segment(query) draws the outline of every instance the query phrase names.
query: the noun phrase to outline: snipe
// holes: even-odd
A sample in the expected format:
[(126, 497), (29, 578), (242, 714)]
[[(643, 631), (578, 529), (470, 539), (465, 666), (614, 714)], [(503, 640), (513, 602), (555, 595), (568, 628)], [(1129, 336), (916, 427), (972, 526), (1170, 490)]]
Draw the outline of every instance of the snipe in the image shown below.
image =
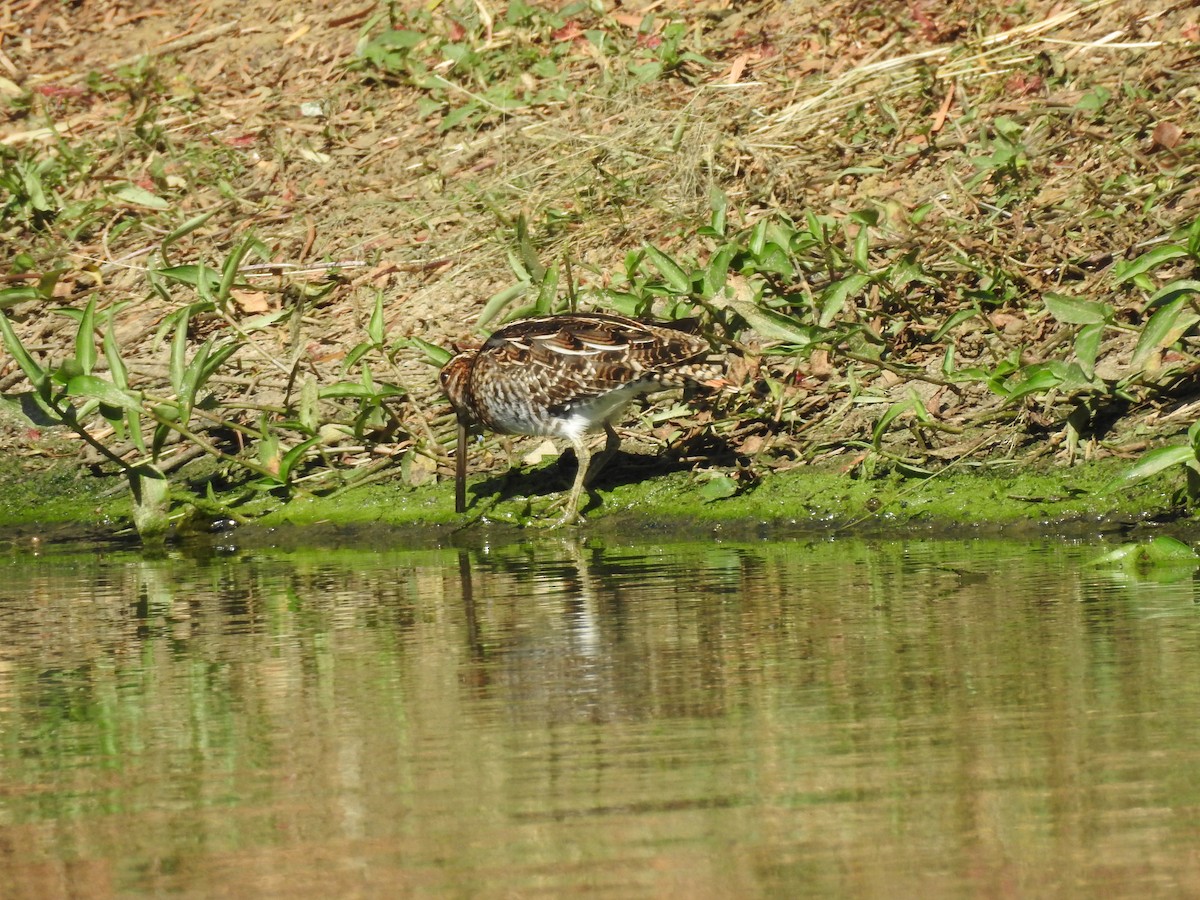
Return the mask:
[[(456, 511), (465, 512), (466, 447), (469, 430), (482, 427), (503, 433), (565, 438), (574, 447), (579, 466), (562, 515), (554, 525), (576, 520), (582, 491), (615, 452), (620, 441), (611, 423), (632, 400), (643, 394), (682, 386), (688, 381), (723, 387), (722, 366), (709, 361), (711, 349), (706, 340), (684, 330), (681, 324), (654, 324), (610, 314), (582, 313), (540, 317), (514, 322), (495, 332), (480, 349), (457, 354), (441, 369), (440, 382), (458, 417), (458, 447), (456, 453)], [(585, 435), (601, 427), (607, 434), (605, 450), (593, 460)]]

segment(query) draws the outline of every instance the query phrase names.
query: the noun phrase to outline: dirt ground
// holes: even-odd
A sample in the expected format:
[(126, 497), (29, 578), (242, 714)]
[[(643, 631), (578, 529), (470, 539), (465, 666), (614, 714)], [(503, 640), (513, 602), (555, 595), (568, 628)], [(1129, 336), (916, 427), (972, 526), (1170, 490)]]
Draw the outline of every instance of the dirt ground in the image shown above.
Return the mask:
[[(288, 325), (262, 329), (259, 359), (249, 352), (222, 388), (268, 406), (287, 394), (294, 379), (267, 360), (298, 355), (321, 383), (333, 380), (367, 328), (377, 292), (383, 292), (388, 339), (418, 338), (443, 347), (480, 340), (475, 325), (487, 299), (513, 285), (530, 249), (547, 265), (567, 259), (580, 303), (590, 306), (625, 278), (625, 256), (648, 243), (679, 258), (703, 259), (714, 245), (696, 230), (709, 221), (714, 189), (725, 193), (736, 229), (781, 213), (799, 222), (810, 212), (844, 221), (868, 206), (886, 217), (870, 253), (892, 264), (907, 253), (921, 273), (909, 305), (870, 294), (857, 306), (857, 321), (878, 325), (897, 365), (864, 363), (835, 346), (764, 359), (746, 378), (765, 378), (781, 390), (750, 392), (724, 437), (745, 458), (780, 467), (836, 454), (861, 463), (885, 405), (915, 391), (935, 419), (934, 440), (900, 434), (894, 453), (929, 466), (961, 458), (1076, 456), (1064, 437), (1070, 404), (1013, 405), (981, 385), (950, 387), (935, 374), (945, 348), (928, 340), (952, 314), (987, 294), (980, 323), (956, 344), (962, 365), (1016, 354), (1026, 363), (1063, 356), (1073, 334), (1046, 314), (1040, 298), (1049, 290), (1109, 302), (1116, 311), (1095, 368), (1126, 366), (1144, 317), (1145, 297), (1113, 284), (1112, 268), (1190, 224), (1200, 211), (1197, 165), (1198, 21), (1193, 4), (1168, 2), (1024, 3), (705, 2), (543, 3), (562, 15), (545, 34), (506, 25), (507, 3), (263, 2), (121, 2), (14, 0), (0, 9), (0, 88), (8, 99), (0, 124), (5, 163), (69, 156), (78, 174), (55, 187), (63, 208), (50, 222), (10, 214), (0, 225), (5, 257), (25, 257), (7, 278), (18, 285), (54, 268), (58, 304), (125, 302), (116, 335), (143, 377), (164, 379), (163, 349), (151, 339), (173, 306), (146, 283), (164, 235), (200, 212), (212, 217), (170, 245), (171, 263), (220, 263), (247, 232), (262, 240), (275, 267), (251, 273), (260, 289), (234, 292), (239, 316), (267, 315), (336, 271), (337, 280)], [(528, 98), (547, 84), (559, 93), (505, 109), (478, 99), (489, 86), (486, 68), (438, 93), (417, 77), (352, 65), (370, 38), (425, 8), (424, 26), (452, 38), (464, 37)], [(1133, 454), (1189, 425), (1193, 363), (1184, 338), (1153, 385), (1106, 401), (1083, 430), (1087, 455)], [(417, 443), (448, 451), (449, 411), (436, 389), (435, 370), (419, 352), (404, 348), (381, 356), (374, 374), (407, 390), (389, 452)], [(5, 305), (26, 346), (49, 357), (70, 347), (75, 326), (35, 301)], [(1019, 196), (1002, 196), (999, 180), (977, 180), (997, 120), (1024, 127)], [(672, 21), (687, 25), (683, 44), (706, 58), (647, 81), (615, 79), (614, 70), (653, 59)], [(503, 71), (503, 51), (570, 44), (556, 74)], [(135, 185), (166, 199), (165, 210), (109, 201), (117, 185)], [(12, 360), (0, 359), (0, 392), (20, 391), (22, 376)], [(447, 114), (474, 101), (482, 114), (462, 127), (445, 127)], [(7, 444), (45, 453), (27, 429), (9, 424)], [(621, 53), (599, 54), (588, 30), (625, 42)], [(225, 326), (193, 322), (196, 341)], [(664, 444), (680, 433), (659, 428), (652, 435)], [(765, 341), (747, 331), (742, 340), (753, 350)]]

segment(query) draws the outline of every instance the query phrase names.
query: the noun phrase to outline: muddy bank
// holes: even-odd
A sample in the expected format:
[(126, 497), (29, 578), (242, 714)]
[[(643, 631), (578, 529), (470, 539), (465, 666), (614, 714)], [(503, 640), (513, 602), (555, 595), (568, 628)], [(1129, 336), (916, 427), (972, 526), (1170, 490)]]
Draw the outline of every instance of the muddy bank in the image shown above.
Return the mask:
[[(1182, 476), (1169, 473), (1130, 486), (1120, 481), (1126, 466), (1111, 460), (1068, 468), (963, 470), (918, 480), (894, 475), (873, 479), (853, 478), (831, 467), (816, 467), (763, 476), (756, 484), (740, 485), (722, 474), (676, 471), (649, 475), (633, 466), (616, 467), (601, 478), (583, 525), (552, 530), (539, 526), (562, 488), (571, 463), (471, 478), (467, 515), (454, 514), (453, 485), (447, 482), (414, 488), (386, 480), (336, 497), (310, 497), (255, 510), (252, 522), (233, 509), (192, 510), (175, 518), (172, 540), (219, 546), (356, 545), (472, 546), (482, 542), (581, 536), (609, 541), (700, 538), (726, 540), (875, 535), (890, 538), (1059, 535), (1073, 540), (1162, 529), (1183, 537), (1200, 532), (1181, 504)], [(24, 467), (10, 459), (0, 472), (0, 540), (22, 543), (93, 540), (135, 543), (126, 488), (120, 478), (81, 474), (64, 461), (49, 467)], [(713, 484), (732, 495), (718, 497)]]

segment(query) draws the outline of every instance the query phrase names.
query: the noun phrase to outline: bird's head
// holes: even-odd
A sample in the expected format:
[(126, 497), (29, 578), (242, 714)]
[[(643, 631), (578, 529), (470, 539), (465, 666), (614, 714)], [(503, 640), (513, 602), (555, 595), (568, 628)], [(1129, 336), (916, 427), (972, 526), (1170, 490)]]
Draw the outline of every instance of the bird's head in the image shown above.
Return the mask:
[(470, 423), (474, 420), (470, 407), (469, 386), (472, 360), (475, 354), (467, 351), (452, 357), (440, 370), (439, 379), (443, 391), (453, 407), (460, 421)]

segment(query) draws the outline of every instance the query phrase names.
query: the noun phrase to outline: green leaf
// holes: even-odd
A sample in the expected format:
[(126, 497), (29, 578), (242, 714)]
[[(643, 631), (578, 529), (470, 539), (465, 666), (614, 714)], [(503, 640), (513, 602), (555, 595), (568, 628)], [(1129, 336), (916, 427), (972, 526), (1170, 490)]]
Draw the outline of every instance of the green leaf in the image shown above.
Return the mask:
[(95, 364), (97, 356), (95, 341), (95, 297), (93, 294), (82, 312), (76, 334), (75, 347), (75, 359), (82, 372), (90, 375)]
[(1131, 366), (1136, 369), (1143, 367), (1151, 354), (1174, 343), (1185, 332), (1200, 319), (1196, 314), (1189, 312), (1185, 315), (1184, 311), (1189, 298), (1184, 295), (1158, 309), (1143, 327), (1131, 361)]
[(540, 260), (529, 234), (528, 224), (524, 212), (520, 212), (515, 223), (516, 238), (521, 267), (528, 273), (530, 280), (541, 282), (545, 274), (545, 267)]
[(817, 324), (825, 328), (840, 315), (844, 308), (847, 300), (851, 297), (857, 295), (871, 280), (869, 275), (858, 273), (847, 277), (831, 284), (822, 291), (820, 297), (820, 303), (821, 313)]
[(861, 272), (866, 273), (870, 271), (869, 258), (869, 230), (865, 225), (861, 225), (855, 238), (851, 256), (851, 260)]
[(224, 304), (228, 301), (231, 290), (238, 276), (241, 263), (251, 248), (261, 248), (261, 244), (251, 234), (238, 243), (223, 264), (216, 300), (220, 304)]
[(380, 400), (392, 397), (404, 396), (406, 392), (403, 388), (389, 384), (376, 385), (353, 382), (337, 382), (321, 388), (319, 392), (320, 399), (349, 398)]
[(740, 315), (760, 336), (769, 340), (776, 340), (803, 347), (821, 340), (831, 332), (827, 329), (806, 325), (794, 318), (762, 306), (756, 301), (735, 297), (726, 299), (718, 297), (714, 298), (715, 306), (723, 303)]
[(1091, 325), (1111, 321), (1113, 309), (1106, 303), (1053, 293), (1043, 294), (1043, 302), (1047, 309), (1056, 320), (1065, 324)]
[(1187, 279), (1180, 279), (1171, 282), (1156, 291), (1147, 299), (1146, 309), (1153, 308), (1174, 300), (1181, 296), (1189, 296), (1200, 293), (1200, 281)]
[(1075, 108), (1082, 111), (1097, 112), (1107, 103), (1111, 96), (1111, 91), (1101, 86), (1097, 85), (1090, 91), (1084, 94), (1075, 104)]
[(210, 267), (197, 264), (190, 264), (168, 267), (155, 270), (155, 273), (172, 281), (189, 285), (198, 289), (206, 288), (211, 294), (211, 289), (220, 283), (220, 273)]
[(160, 244), (160, 253), (165, 264), (168, 259), (167, 251), (176, 242), (197, 229), (222, 208), (222, 206), (217, 206), (207, 211), (191, 218), (165, 236)]
[(290, 306), (286, 306), (279, 309), (251, 317), (242, 321), (241, 326), (242, 331), (249, 333), (266, 329), (273, 325), (278, 321), (293, 314), (294, 308)]
[(1144, 480), (1172, 467), (1196, 460), (1196, 452), (1193, 447), (1186, 445), (1176, 445), (1147, 451), (1136, 463), (1123, 473), (1109, 489), (1122, 485), (1126, 485)]
[(1191, 225), (1187, 232), (1187, 249), (1189, 254), (1193, 259), (1200, 260), (1200, 218), (1197, 218)]
[(1193, 447), (1197, 452), (1198, 458), (1200, 461), (1200, 419), (1190, 425), (1187, 434), (1187, 438), (1189, 445)]
[(278, 473), (279, 479), (283, 482), (290, 480), (291, 471), (313, 445), (319, 442), (320, 437), (311, 437), (291, 449), (280, 458)]
[(1144, 555), (1147, 561), (1161, 563), (1168, 562), (1196, 561), (1198, 559), (1196, 551), (1189, 545), (1175, 538), (1165, 535), (1160, 535), (1155, 537), (1144, 546)]
[(203, 343), (191, 360), (184, 368), (177, 391), (177, 399), (183, 410), (184, 420), (186, 421), (195, 402), (200, 385), (202, 373), (205, 367), (214, 342), (210, 338)]
[(127, 410), (125, 418), (126, 425), (130, 439), (139, 453), (144, 455), (147, 452), (142, 429), (141, 416), (142, 410)]
[(378, 49), (383, 48), (404, 51), (410, 50), (426, 40), (426, 35), (420, 32), (408, 30), (388, 30), (374, 37), (361, 48), (360, 54), (370, 48)]
[(1191, 546), (1170, 536), (1160, 535), (1143, 544), (1131, 543), (1122, 545), (1109, 552), (1091, 561), (1091, 565), (1101, 566), (1115, 564), (1142, 569), (1160, 566), (1176, 566), (1183, 564), (1194, 566), (1200, 558)]
[(731, 497), (738, 493), (738, 481), (726, 475), (719, 475), (711, 478), (702, 485), (697, 492), (702, 501), (707, 503)]
[(450, 351), (417, 337), (404, 338), (397, 342), (397, 346), (407, 346), (419, 349), (425, 354), (425, 362), (438, 367), (445, 365), (453, 355)]
[(642, 64), (632, 64), (628, 66), (629, 71), (638, 83), (644, 84), (658, 79), (663, 70), (663, 65), (659, 62), (650, 62)]
[(691, 292), (691, 280), (681, 267), (677, 263), (664, 253), (651, 245), (647, 244), (645, 248), (646, 255), (662, 276), (667, 285), (676, 293), (687, 294)]
[(477, 330), (481, 331), (508, 306), (516, 299), (522, 297), (530, 287), (530, 282), (522, 281), (501, 290), (488, 299), (477, 320)]
[(88, 374), (71, 378), (67, 385), (67, 392), (70, 396), (94, 398), (106, 404), (124, 409), (142, 411), (141, 401), (134, 393), (117, 387), (113, 382)]
[(379, 347), (383, 345), (385, 340), (383, 295), (382, 291), (377, 291), (373, 308), (368, 324), (367, 331), (368, 336), (374, 346)]
[(1088, 379), (1094, 378), (1095, 362), (1105, 326), (1102, 322), (1081, 327), (1076, 337), (1075, 348), (1076, 359)]
[(881, 440), (888, 428), (895, 419), (913, 407), (913, 402), (911, 398), (905, 401), (891, 404), (875, 425), (872, 435), (872, 443), (876, 450), (880, 449)]
[(534, 304), (539, 315), (548, 315), (552, 310), (554, 301), (557, 297), (559, 280), (559, 267), (555, 263), (546, 269), (541, 280), (537, 297)]
[(1063, 382), (1066, 375), (1066, 366), (1060, 362), (1037, 364), (1025, 367), (1021, 373), (1021, 380), (1012, 386), (1007, 386), (1007, 400), (1011, 402), (1031, 394), (1044, 392), (1060, 386)]
[(643, 303), (642, 299), (630, 293), (609, 290), (605, 292), (606, 303), (610, 308), (620, 314), (632, 317), (639, 317)]
[(469, 101), (464, 105), (453, 110), (444, 116), (438, 127), (440, 132), (445, 133), (457, 127), (467, 121), (478, 113), (480, 108), (478, 103), (474, 101)]
[(127, 369), (121, 356), (115, 334), (115, 322), (110, 315), (103, 338), (103, 348), (113, 382), (122, 389), (127, 388), (128, 384)]
[(755, 267), (757, 271), (777, 274), (787, 281), (791, 281), (795, 274), (795, 269), (789, 256), (785, 249), (776, 242), (768, 241), (764, 246), (763, 250), (755, 259)]
[(6, 315), (0, 312), (0, 335), (7, 350), (11, 354), (35, 389), (40, 393), (45, 393), (48, 385), (47, 373), (28, 353), (14, 331)]
[(942, 324), (932, 336), (930, 340), (933, 342), (938, 342), (951, 330), (966, 321), (977, 316), (981, 315), (980, 311), (974, 307), (961, 309), (954, 313), (946, 322)]
[(0, 310), (31, 300), (39, 299), (41, 295), (36, 287), (25, 285), (0, 289)]
[(169, 379), (173, 389), (182, 402), (183, 381), (186, 369), (186, 354), (189, 318), (186, 307), (178, 317), (172, 342), (169, 361)]
[(108, 189), (109, 193), (122, 202), (136, 206), (159, 210), (166, 210), (170, 205), (167, 201), (145, 189), (130, 183), (124, 183)]
[(341, 369), (343, 374), (349, 371), (360, 359), (374, 348), (374, 344), (367, 342), (361, 342), (354, 347), (345, 357), (342, 362)]
[(737, 247), (731, 244), (723, 245), (713, 256), (704, 271), (703, 288), (705, 296), (711, 297), (723, 289), (727, 280), (728, 269), (731, 261), (738, 251)]
[(1137, 277), (1170, 261), (1188, 255), (1187, 249), (1179, 245), (1166, 245), (1152, 249), (1126, 264), (1114, 265), (1114, 284), (1119, 285), (1130, 281)]
[(712, 213), (710, 225), (716, 236), (724, 237), (726, 232), (728, 200), (724, 192), (714, 186), (710, 191), (710, 206)]
[[(207, 354), (206, 359), (200, 367), (199, 374), (195, 384), (195, 390), (200, 390), (227, 359), (244, 345), (239, 341), (234, 341), (229, 343), (223, 344)], [(212, 343), (211, 339), (208, 343)]]
[(757, 222), (753, 228), (748, 242), (747, 247), (752, 256), (757, 257), (761, 255), (766, 242), (766, 234), (768, 222), (765, 218)]
[(1095, 566), (1102, 566), (1117, 563), (1121, 563), (1129, 557), (1137, 554), (1140, 550), (1140, 546), (1135, 543), (1131, 543), (1122, 545), (1100, 556), (1090, 560), (1089, 564)]

